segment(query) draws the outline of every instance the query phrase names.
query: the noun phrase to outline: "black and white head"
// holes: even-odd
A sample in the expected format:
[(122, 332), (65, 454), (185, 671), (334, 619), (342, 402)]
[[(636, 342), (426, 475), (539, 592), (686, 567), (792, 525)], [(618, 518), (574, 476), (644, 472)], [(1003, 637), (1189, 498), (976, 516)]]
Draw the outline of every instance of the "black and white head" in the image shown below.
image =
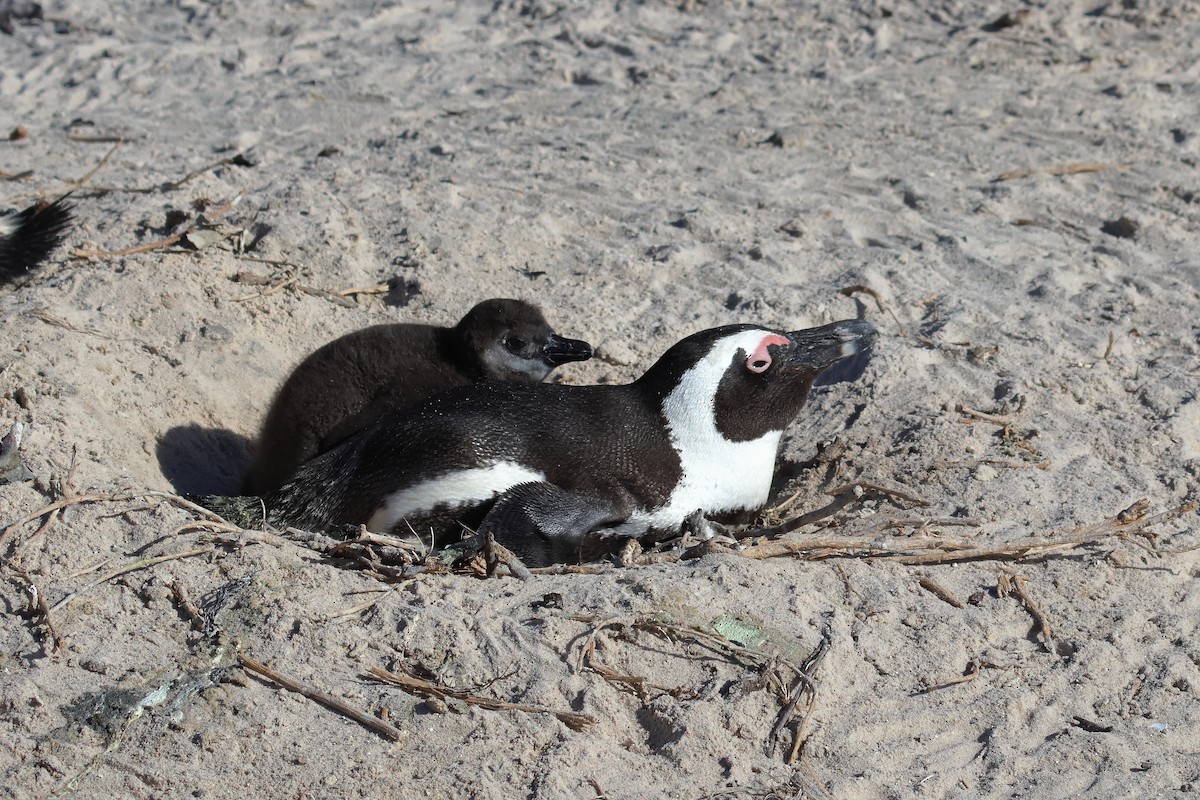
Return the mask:
[(830, 365), (869, 348), (876, 338), (875, 330), (868, 322), (851, 320), (785, 334), (749, 324), (729, 326), (696, 333), (676, 344), (634, 384), (648, 401), (658, 403), (671, 446), (677, 455), (679, 475), (665, 504), (635, 513), (619, 530), (635, 536), (648, 529), (674, 530), (691, 511), (736, 512), (761, 508), (768, 500), (781, 433), (801, 410), (815, 378)]
[(23, 210), (0, 217), (0, 284), (38, 266), (60, 244), (71, 221), (71, 206), (63, 197), (53, 202), (41, 201)]
[(479, 303), (468, 312), (455, 328), (456, 335), (478, 359), (485, 376), (496, 380), (540, 382), (556, 367), (569, 362), (589, 360), (594, 350), (587, 342), (558, 336), (546, 321), (538, 308), (524, 301), (508, 299), (491, 299)]
[(699, 332), (677, 343), (638, 381), (660, 394), (667, 423), (676, 432), (687, 430), (696, 436), (715, 434), (730, 442), (754, 441), (771, 432), (781, 432), (802, 409), (814, 380), (831, 365), (871, 348), (878, 334), (867, 321), (847, 320), (815, 328), (785, 333), (748, 325), (735, 325)]

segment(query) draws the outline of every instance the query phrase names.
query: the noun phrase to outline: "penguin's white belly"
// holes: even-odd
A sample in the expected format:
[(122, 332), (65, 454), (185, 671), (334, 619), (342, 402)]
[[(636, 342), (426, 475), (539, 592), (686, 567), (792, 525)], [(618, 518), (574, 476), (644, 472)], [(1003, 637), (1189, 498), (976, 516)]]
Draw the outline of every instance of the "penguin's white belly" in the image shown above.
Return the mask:
[(405, 488), (385, 497), (381, 505), (372, 515), (367, 524), (368, 530), (375, 532), (388, 532), (406, 518), (419, 516), (437, 509), (454, 509), (492, 499), (512, 487), (523, 483), (545, 481), (545, 474), (511, 461), (498, 461), (485, 466), (447, 472)]
[(765, 505), (769, 497), (780, 432), (771, 432), (761, 438), (747, 442), (732, 442), (722, 439), (712, 442), (701, 451), (686, 448), (680, 453), (682, 477), (665, 504), (657, 508), (638, 510), (613, 531), (618, 535), (639, 536), (650, 530), (672, 531), (679, 528), (688, 515), (699, 508), (706, 513), (732, 512), (757, 509)]

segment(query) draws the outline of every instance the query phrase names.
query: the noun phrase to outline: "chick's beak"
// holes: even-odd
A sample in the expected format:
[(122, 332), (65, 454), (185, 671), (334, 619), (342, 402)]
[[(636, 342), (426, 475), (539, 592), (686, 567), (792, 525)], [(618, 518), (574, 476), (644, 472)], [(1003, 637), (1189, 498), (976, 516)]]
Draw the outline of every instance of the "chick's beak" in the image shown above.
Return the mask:
[(593, 348), (587, 341), (564, 338), (552, 333), (547, 339), (542, 349), (542, 358), (549, 366), (556, 366), (575, 361), (585, 361), (593, 357)]

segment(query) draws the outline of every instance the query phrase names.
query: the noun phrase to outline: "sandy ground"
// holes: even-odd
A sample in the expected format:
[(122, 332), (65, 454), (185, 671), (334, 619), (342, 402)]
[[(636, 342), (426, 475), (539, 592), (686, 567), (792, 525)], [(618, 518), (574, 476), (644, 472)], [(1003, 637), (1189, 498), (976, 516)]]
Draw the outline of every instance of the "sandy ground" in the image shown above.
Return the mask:
[[(1152, 515), (1196, 499), (1200, 460), (1200, 105), (1200, 3), (1157, 0), (1062, 2), (577, 3), (503, 0), (459, 4), (79, 1), (47, 4), (44, 21), (0, 35), (0, 134), (24, 125), (27, 137), (0, 143), (0, 207), (74, 190), (78, 227), (41, 273), (0, 291), (0, 428), (29, 424), (22, 452), (36, 479), (0, 487), (0, 526), (18, 521), (62, 495), (232, 491), (275, 386), (309, 350), (348, 330), (393, 319), (452, 323), (477, 299), (506, 295), (538, 301), (560, 332), (599, 344), (599, 358), (558, 372), (566, 383), (631, 380), (671, 343), (694, 330), (742, 320), (790, 329), (856, 315), (856, 297), (884, 334), (865, 378), (818, 392), (786, 438), (783, 458), (804, 465), (784, 492), (809, 511), (845, 482), (866, 480), (923, 498), (926, 508), (878, 499), (845, 508), (836, 527), (784, 537), (866, 537), (897, 548), (944, 540), (1004, 543), (1103, 524), (1143, 497)], [(1200, 790), (1200, 559), (1194, 510), (1131, 535), (1023, 561), (910, 564), (835, 546), (820, 560), (726, 554), (526, 581), (434, 574), (391, 585), (295, 543), (180, 528), (200, 517), (161, 497), (89, 502), (6, 529), (0, 571), (0, 797), (614, 798), (789, 797), (1183, 797)], [(365, 678), (370, 667), (409, 671), (480, 696), (588, 715), (595, 724), (578, 732), (551, 715), (425, 700)], [(401, 729), (397, 743), (234, 665), (247, 654)], [(770, 736), (799, 667), (827, 636), (830, 647), (772, 749)], [(27, 607), (31, 585), (48, 604), (60, 645)], [(393, 294), (331, 295), (396, 279)], [(189, 621), (185, 597), (209, 615), (209, 626)], [(191, 229), (190, 238), (166, 248), (152, 244)]]

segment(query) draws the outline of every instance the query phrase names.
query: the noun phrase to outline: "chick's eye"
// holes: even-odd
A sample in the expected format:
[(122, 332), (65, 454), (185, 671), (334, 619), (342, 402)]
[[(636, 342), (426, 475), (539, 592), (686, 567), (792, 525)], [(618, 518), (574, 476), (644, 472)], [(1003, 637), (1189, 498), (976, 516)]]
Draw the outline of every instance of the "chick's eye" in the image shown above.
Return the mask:
[(526, 345), (525, 341), (518, 337), (514, 336), (509, 336), (504, 339), (503, 345), (511, 352), (517, 353), (523, 350)]

